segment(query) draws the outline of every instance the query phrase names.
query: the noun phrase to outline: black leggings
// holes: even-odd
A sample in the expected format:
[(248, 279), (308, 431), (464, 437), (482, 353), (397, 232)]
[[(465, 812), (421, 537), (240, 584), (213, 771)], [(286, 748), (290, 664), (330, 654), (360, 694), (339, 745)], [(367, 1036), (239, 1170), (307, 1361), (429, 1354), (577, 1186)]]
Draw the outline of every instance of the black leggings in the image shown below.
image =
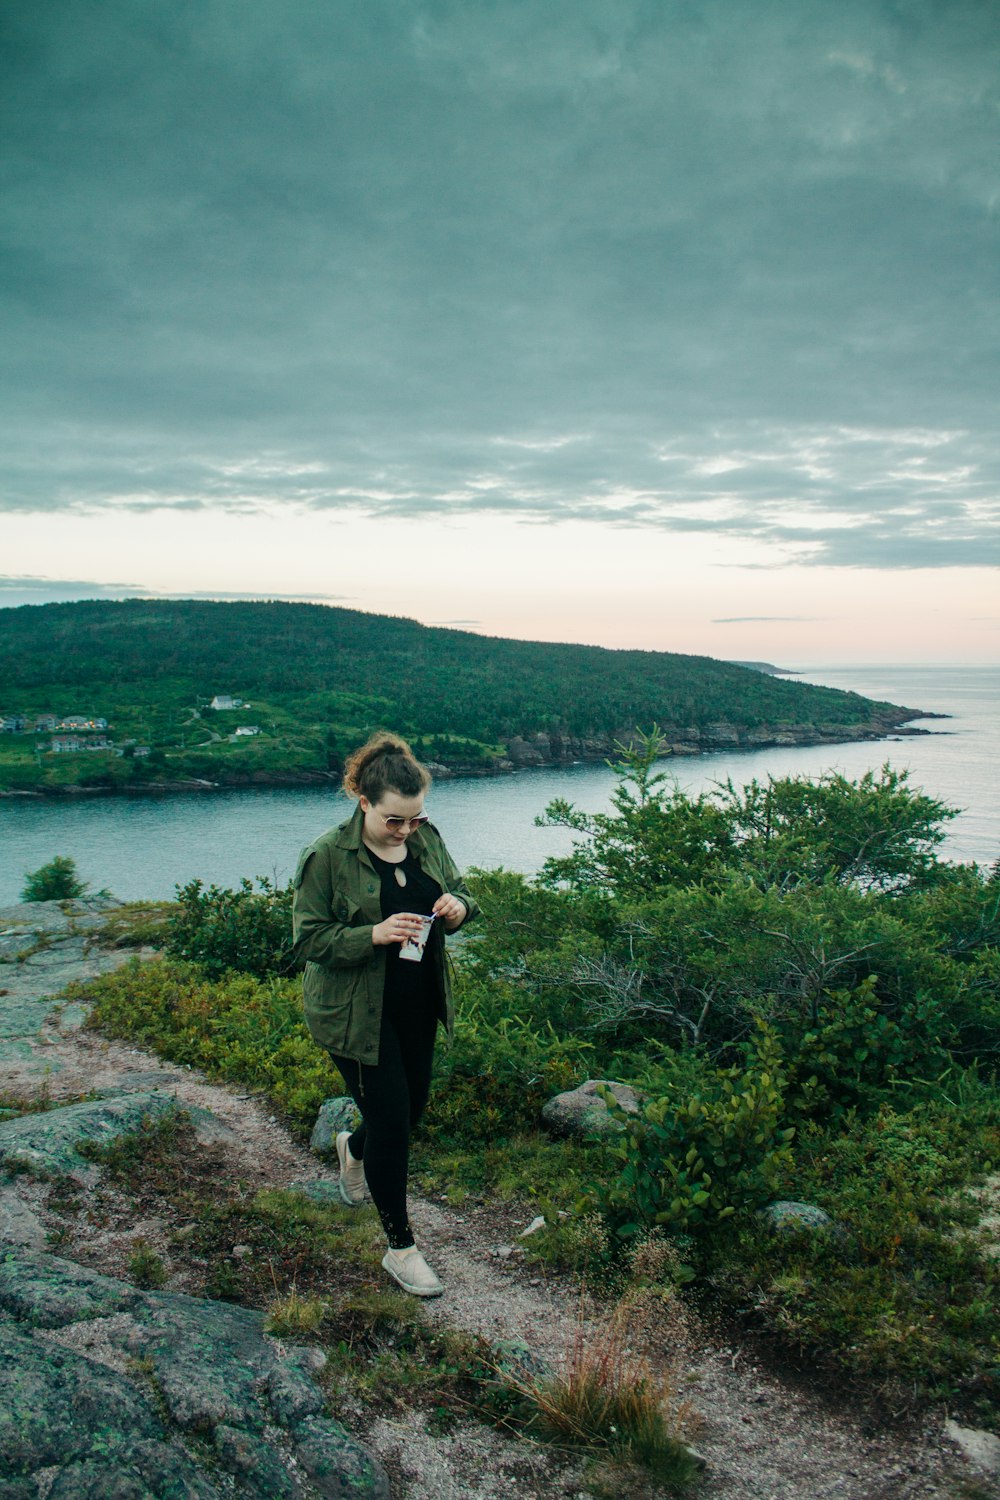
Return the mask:
[(433, 1007), (415, 1006), (386, 1007), (383, 1011), (378, 1066), (369, 1066), (333, 1054), (333, 1058), (361, 1114), (362, 1123), (349, 1139), (349, 1149), (355, 1160), (363, 1160), (367, 1184), (392, 1248), (405, 1248), (413, 1243), (406, 1200), (410, 1130), (419, 1122), (428, 1099), (437, 1022)]

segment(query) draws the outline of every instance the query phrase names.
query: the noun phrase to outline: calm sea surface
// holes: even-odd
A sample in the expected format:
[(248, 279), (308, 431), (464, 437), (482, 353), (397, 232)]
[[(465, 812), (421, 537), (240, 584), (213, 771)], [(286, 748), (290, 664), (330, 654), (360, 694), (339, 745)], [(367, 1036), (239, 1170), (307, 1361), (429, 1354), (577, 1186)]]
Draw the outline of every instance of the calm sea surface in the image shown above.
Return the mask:
[[(243, 876), (290, 877), (299, 848), (349, 812), (347, 798), (327, 790), (260, 790), (146, 799), (104, 798), (76, 801), (0, 799), (0, 905), (16, 903), (25, 875), (59, 854), (73, 857), (84, 879), (123, 898), (170, 898), (176, 886), (197, 877), (208, 883), (233, 885)], [(952, 715), (947, 721), (927, 721), (931, 735), (894, 741), (721, 754), (674, 761), (671, 768), (683, 788), (696, 792), (728, 777), (739, 785), (755, 778), (836, 770), (852, 778), (888, 760), (895, 768), (910, 768), (913, 783), (962, 812), (949, 826), (944, 851), (949, 859), (990, 863), (1000, 855), (1000, 813), (996, 764), (1000, 748), (1000, 666), (885, 666), (811, 668), (801, 678), (911, 707)], [(588, 812), (606, 810), (615, 777), (601, 764), (445, 783), (435, 785), (427, 804), (459, 863), (536, 872), (548, 855), (566, 851), (572, 840), (564, 830), (535, 828), (533, 821), (551, 799), (563, 795)]]

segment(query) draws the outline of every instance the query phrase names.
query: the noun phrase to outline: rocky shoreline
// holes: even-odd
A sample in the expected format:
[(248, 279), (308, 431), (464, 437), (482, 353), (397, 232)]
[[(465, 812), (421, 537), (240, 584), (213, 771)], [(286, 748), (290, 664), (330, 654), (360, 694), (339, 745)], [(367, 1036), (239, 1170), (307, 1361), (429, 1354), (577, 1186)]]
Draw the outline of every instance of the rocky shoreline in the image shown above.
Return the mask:
[[(949, 715), (903, 708), (851, 725), (788, 724), (748, 726), (722, 721), (702, 726), (667, 725), (661, 730), (663, 756), (695, 757), (714, 753), (850, 743), (926, 735), (933, 732), (913, 724), (916, 719), (946, 719)], [(579, 763), (597, 763), (618, 757), (618, 746), (636, 737), (636, 726), (627, 726), (611, 734), (587, 737), (540, 733), (529, 737), (515, 736), (508, 741), (505, 754), (473, 762), (429, 765), (436, 780), (481, 778), (511, 774), (527, 769), (556, 769)], [(286, 770), (231, 773), (220, 779), (181, 777), (166, 781), (116, 785), (76, 784), (0, 790), (0, 798), (152, 797), (193, 793), (339, 785), (340, 771), (293, 767)]]

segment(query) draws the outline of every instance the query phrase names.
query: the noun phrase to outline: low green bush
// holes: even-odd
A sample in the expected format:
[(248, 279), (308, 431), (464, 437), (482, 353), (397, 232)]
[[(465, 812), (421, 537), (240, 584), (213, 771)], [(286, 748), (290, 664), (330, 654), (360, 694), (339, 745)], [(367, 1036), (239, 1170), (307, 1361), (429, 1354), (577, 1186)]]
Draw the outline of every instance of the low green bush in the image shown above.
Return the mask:
[(794, 1162), (777, 1186), (782, 1196), (819, 1204), (835, 1221), (833, 1234), (774, 1233), (757, 1217), (745, 1218), (700, 1248), (703, 1273), (725, 1303), (829, 1370), (846, 1370), (877, 1383), (899, 1411), (926, 1400), (947, 1400), (989, 1426), (995, 1425), (1000, 1384), (1000, 1261), (983, 1238), (980, 1209), (967, 1185), (1000, 1160), (1000, 1107), (994, 1093), (971, 1080), (961, 1108), (941, 1096), (898, 1111), (887, 1104), (865, 1121), (851, 1115), (835, 1130), (804, 1127)]
[(459, 1005), (452, 1044), (440, 1047), (436, 1068), (437, 1078), (428, 1127), (443, 1142), (466, 1142), (473, 1145), (495, 1137), (507, 1137), (538, 1125), (541, 1107), (552, 1095), (573, 1087), (586, 1076), (587, 1044), (575, 1036), (560, 1036), (550, 1022), (537, 1027), (515, 1013), (517, 994), (511, 990), (509, 1013), (494, 1019), (477, 997)]
[(763, 1027), (744, 1068), (706, 1070), (701, 1092), (643, 1100), (637, 1113), (625, 1112), (608, 1090), (603, 1091), (611, 1115), (621, 1125), (621, 1134), (609, 1145), (608, 1152), (620, 1164), (617, 1178), (598, 1191), (602, 1209), (620, 1238), (629, 1238), (659, 1225), (686, 1234), (711, 1229), (741, 1208), (758, 1206), (768, 1199), (782, 1170), (787, 1170), (791, 1160), (788, 1145), (795, 1128), (782, 1128), (783, 1110), (781, 1056), (773, 1035)]
[(76, 994), (94, 1001), (89, 1023), (114, 1036), (128, 1037), (155, 1049), (161, 1056), (202, 1069), (210, 1077), (262, 1090), (301, 1134), (310, 1131), (323, 1100), (345, 1092), (343, 1080), (328, 1055), (313, 1044), (302, 1018), (300, 983), (291, 979), (260, 980), (249, 974), (230, 974), (219, 980), (208, 979), (196, 965), (161, 958), (145, 963), (137, 961), (75, 989)]
[(217, 978), (231, 969), (260, 976), (292, 974), (299, 967), (290, 955), (292, 886), (279, 887), (265, 877), (258, 877), (257, 888), (245, 878), (235, 890), (212, 885), (206, 889), (199, 879), (178, 888), (178, 901), (168, 920), (168, 950), (174, 957), (198, 963), (206, 975)]

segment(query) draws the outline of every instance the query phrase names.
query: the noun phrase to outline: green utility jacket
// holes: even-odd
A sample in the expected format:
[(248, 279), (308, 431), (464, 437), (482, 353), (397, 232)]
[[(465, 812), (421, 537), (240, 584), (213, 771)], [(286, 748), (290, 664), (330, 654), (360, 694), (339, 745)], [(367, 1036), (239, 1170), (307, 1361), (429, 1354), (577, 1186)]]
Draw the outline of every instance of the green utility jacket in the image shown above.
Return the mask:
[[(293, 882), (293, 953), (306, 961), (303, 990), (306, 1023), (317, 1044), (334, 1054), (373, 1066), (378, 1060), (387, 948), (372, 943), (372, 927), (382, 920), (380, 878), (362, 840), (363, 814), (359, 804), (352, 817), (302, 850)], [(448, 892), (459, 897), (468, 906), (467, 922), (480, 912), (434, 825), (429, 823), (410, 835), (408, 847), (423, 871)], [(434, 943), (428, 958), (436, 964), (441, 1021), (452, 1031), (454, 1014), (444, 940)]]

